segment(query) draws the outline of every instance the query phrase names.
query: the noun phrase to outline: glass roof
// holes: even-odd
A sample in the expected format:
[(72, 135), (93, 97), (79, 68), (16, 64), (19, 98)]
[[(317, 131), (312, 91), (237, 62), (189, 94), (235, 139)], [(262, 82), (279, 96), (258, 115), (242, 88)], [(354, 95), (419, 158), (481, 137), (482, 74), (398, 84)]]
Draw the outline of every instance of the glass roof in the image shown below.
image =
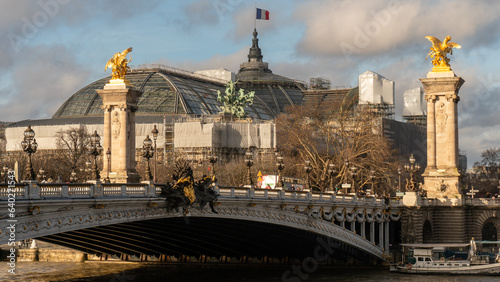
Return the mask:
[[(226, 87), (221, 83), (214, 83), (195, 77), (191, 77), (185, 73), (180, 75), (161, 69), (156, 68), (154, 69), (135, 69), (125, 76), (135, 88), (140, 90), (144, 93), (139, 97), (137, 115), (191, 114), (194, 115), (213, 115), (218, 114), (221, 110), (220, 105), (217, 101), (217, 90), (224, 92)], [(103, 111), (101, 108), (102, 104), (102, 100), (95, 90), (99, 89), (103, 89), (104, 85), (110, 80), (110, 76), (96, 81), (86, 86), (71, 96), (56, 112), (52, 118), (59, 118), (91, 116), (103, 116)], [(275, 111), (269, 107), (266, 103), (256, 96), (252, 105), (246, 108), (249, 117), (260, 119), (271, 119), (275, 117)], [(275, 91), (280, 91), (280, 89), (275, 89)]]

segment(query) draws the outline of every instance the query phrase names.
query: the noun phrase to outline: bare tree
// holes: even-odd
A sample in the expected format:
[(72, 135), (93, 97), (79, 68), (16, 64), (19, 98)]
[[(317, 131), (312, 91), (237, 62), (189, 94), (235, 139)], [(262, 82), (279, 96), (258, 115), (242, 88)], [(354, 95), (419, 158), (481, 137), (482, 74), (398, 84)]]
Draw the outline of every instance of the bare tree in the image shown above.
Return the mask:
[(75, 169), (78, 167), (84, 167), (85, 158), (88, 154), (88, 148), (90, 144), (90, 136), (84, 127), (76, 127), (56, 132), (56, 144), (63, 154), (63, 158), (62, 159), (66, 166), (71, 169)]
[(313, 104), (306, 104), (290, 107), (286, 113), (281, 115), (277, 118), (278, 144), (290, 157), (296, 157), (296, 172), (304, 177), (303, 165), (306, 160), (310, 161), (312, 169), (310, 173), (310, 180), (313, 187), (322, 191), (329, 186), (331, 179), (328, 171), (331, 163), (335, 165), (335, 171), (333, 182), (337, 185), (344, 183), (354, 183), (356, 187), (361, 187), (376, 181), (376, 187), (382, 192), (388, 190), (392, 186), (390, 177), (397, 169), (394, 152), (391, 151), (389, 143), (383, 135), (379, 118), (367, 107), (356, 106), (356, 97), (347, 97), (341, 101), (334, 101), (320, 106)]

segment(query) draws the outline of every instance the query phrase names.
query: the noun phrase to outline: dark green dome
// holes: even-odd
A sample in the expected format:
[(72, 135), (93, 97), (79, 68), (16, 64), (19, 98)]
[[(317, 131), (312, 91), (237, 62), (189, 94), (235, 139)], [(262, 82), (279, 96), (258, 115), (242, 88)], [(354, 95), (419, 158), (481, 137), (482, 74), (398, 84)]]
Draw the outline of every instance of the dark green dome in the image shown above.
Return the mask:
[[(156, 66), (152, 68), (133, 68), (126, 76), (133, 87), (144, 92), (138, 100), (137, 115), (164, 115), (177, 114), (200, 115), (215, 115), (221, 111), (220, 105), (217, 101), (217, 90), (225, 93), (225, 81), (177, 69), (160, 66)], [(89, 116), (103, 116), (102, 100), (95, 90), (102, 89), (111, 78), (110, 76), (91, 83), (74, 94), (58, 109), (52, 118), (84, 117)], [(260, 119), (271, 119), (275, 117), (275, 112), (256, 96), (252, 105), (246, 108), (249, 117)]]

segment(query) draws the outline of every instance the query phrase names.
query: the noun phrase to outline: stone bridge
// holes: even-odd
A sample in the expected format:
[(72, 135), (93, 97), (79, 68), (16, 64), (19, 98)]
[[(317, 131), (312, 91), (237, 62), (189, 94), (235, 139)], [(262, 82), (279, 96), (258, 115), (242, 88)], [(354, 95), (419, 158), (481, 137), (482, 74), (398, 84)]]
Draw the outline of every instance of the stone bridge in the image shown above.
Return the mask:
[(396, 200), (312, 192), (257, 189), (238, 187), (217, 187), (219, 195), (215, 213), (208, 208), (191, 207), (187, 213), (181, 210), (167, 210), (165, 198), (160, 197), (161, 185), (137, 184), (45, 184), (31, 182), (17, 184), (10, 196), (7, 185), (0, 186), (0, 244), (32, 238), (73, 248), (92, 254), (125, 256), (130, 255), (143, 255), (159, 257), (169, 255), (252, 257), (313, 257), (321, 246), (333, 260), (352, 258), (363, 261), (385, 260), (389, 251), (389, 244), (400, 237), (400, 203)]

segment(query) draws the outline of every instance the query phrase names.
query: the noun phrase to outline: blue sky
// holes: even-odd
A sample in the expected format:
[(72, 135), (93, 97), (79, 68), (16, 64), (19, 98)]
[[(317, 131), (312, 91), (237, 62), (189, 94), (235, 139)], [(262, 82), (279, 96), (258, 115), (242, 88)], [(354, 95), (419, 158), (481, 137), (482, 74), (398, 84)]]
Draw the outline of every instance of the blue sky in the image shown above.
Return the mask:
[(109, 74), (104, 72), (104, 64), (114, 53), (133, 46), (132, 65), (159, 63), (187, 70), (210, 69), (223, 67), (236, 72), (240, 63), (246, 61), (254, 24), (255, 6), (270, 11), (270, 21), (256, 21), (264, 58), (274, 73), (307, 81), (312, 77), (322, 76), (331, 80), (333, 86), (357, 86), (357, 75), (370, 69), (396, 82), (396, 117), (401, 117), (404, 90), (421, 86), (418, 78), (425, 77), (432, 64), (424, 59), (431, 44), (423, 37), (430, 35), (443, 39), (447, 34), (464, 48), (454, 51), (451, 63), (453, 70), (466, 81), (460, 92), (459, 113), (460, 148), (467, 151), (469, 166), (480, 158), (480, 153), (487, 148), (499, 147), (500, 131), (499, 94), (500, 80), (498, 51), (500, 46), (500, 1), (437, 0), (433, 1), (337, 0), (296, 0), (252, 1), (234, 0), (146, 1), (86, 0), (11, 0), (0, 2), (0, 45), (2, 52), (0, 56), (0, 121), (15, 121), (27, 119), (50, 118), (60, 105), (77, 90), (92, 82)]

